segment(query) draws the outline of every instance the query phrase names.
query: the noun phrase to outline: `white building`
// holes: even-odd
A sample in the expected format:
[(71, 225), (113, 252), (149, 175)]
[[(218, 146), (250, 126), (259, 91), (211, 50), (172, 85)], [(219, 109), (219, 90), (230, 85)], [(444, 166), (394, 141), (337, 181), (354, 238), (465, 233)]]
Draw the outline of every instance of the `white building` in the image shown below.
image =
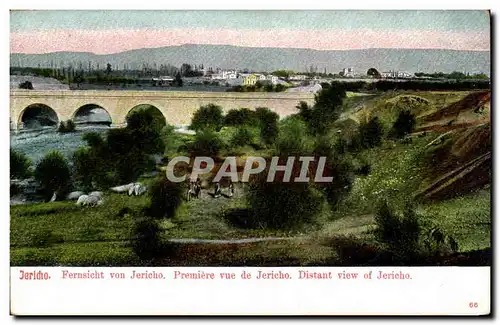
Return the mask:
[(414, 75), (410, 73), (402, 71), (389, 71), (387, 72), (382, 72), (381, 75), (382, 78), (410, 78), (414, 77)]
[(289, 77), (289, 80), (294, 81), (304, 81), (308, 78), (307, 77), (306, 75), (293, 75)]
[(350, 68), (344, 68), (343, 71), (343, 76), (348, 77), (354, 77), (354, 68), (352, 67), (348, 67)]
[(270, 84), (276, 85), (278, 83), (278, 79), (280, 79), (276, 76), (272, 75), (268, 75), (267, 74), (266, 79), (272, 83)]

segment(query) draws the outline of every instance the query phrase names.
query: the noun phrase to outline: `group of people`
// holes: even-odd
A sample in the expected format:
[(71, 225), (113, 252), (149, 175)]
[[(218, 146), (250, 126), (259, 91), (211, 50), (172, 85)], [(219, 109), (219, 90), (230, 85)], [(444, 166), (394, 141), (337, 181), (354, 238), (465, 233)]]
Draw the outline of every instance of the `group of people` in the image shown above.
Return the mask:
[[(215, 182), (214, 189), (214, 198), (219, 198), (222, 194), (222, 187), (221, 183), (227, 187), (228, 194), (226, 195), (231, 198), (234, 194), (234, 183), (230, 179), (226, 182)], [(194, 181), (190, 181), (187, 196), (188, 201), (192, 199), (193, 198), (199, 198), (201, 193), (201, 181), (198, 176), (198, 178)]]

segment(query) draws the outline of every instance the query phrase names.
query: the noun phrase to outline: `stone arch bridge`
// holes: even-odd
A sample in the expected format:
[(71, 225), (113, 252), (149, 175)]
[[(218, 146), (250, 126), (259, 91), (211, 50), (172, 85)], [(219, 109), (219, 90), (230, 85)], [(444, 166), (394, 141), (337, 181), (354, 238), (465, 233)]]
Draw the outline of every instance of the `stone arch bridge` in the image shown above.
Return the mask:
[(194, 113), (200, 106), (210, 104), (220, 105), (226, 113), (230, 109), (244, 108), (254, 109), (258, 107), (267, 107), (282, 117), (297, 113), (296, 107), (301, 100), (310, 104), (314, 103), (314, 93), (271, 93), (263, 92), (249, 93), (227, 92), (201, 92), (179, 91), (98, 91), (84, 90), (72, 91), (68, 90), (48, 91), (26, 90), (10, 90), (10, 110), (11, 128), (17, 130), (22, 128), (22, 118), (27, 108), (33, 105), (39, 105), (48, 106), (57, 116), (58, 121), (73, 120), (80, 109), (91, 105), (105, 109), (108, 113), (114, 127), (120, 127), (126, 125), (126, 116), (134, 107), (145, 104), (154, 106), (162, 113), (169, 124), (176, 125), (189, 124)]

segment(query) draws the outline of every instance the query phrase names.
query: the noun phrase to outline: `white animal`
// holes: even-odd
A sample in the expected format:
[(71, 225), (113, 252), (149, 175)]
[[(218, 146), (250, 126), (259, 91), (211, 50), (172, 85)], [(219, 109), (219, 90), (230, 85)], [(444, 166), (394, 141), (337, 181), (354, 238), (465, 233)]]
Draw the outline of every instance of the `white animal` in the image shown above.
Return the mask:
[(94, 191), (90, 193), (89, 192), (89, 196), (94, 196), (100, 198), (98, 199), (102, 199), (103, 193), (103, 192), (98, 191)]
[(77, 205), (88, 206), (95, 206), (100, 205), (103, 203), (102, 199), (99, 198), (95, 196), (85, 195), (83, 195), (78, 198)]
[(54, 192), (53, 196), (51, 197), (50, 202), (55, 202), (57, 198), (57, 192)]
[(135, 183), (134, 186), (133, 186), (129, 189), (128, 193), (129, 197), (130, 195), (134, 195), (139, 196), (143, 194), (147, 191), (147, 188), (143, 185), (140, 183)]
[(72, 192), (67, 195), (67, 199), (70, 200), (77, 200), (80, 196), (85, 194), (84, 192), (80, 191), (76, 191)]
[(82, 194), (84, 195), (81, 195), (78, 199), (76, 203), (76, 205), (85, 205), (86, 200), (88, 199), (88, 195)]
[(130, 183), (130, 184), (114, 187), (109, 190), (120, 193), (127, 192), (134, 186), (134, 183)]

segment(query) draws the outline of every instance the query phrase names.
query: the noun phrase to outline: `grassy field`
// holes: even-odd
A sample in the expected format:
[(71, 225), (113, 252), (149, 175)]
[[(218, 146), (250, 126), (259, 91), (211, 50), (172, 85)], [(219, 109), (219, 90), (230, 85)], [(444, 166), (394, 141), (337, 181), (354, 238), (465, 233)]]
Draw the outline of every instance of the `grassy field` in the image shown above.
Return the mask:
[[(176, 217), (160, 222), (162, 240), (177, 239), (231, 239), (277, 237), (285, 239), (275, 241), (233, 245), (208, 244), (204, 245), (177, 245), (175, 258), (162, 260), (165, 265), (243, 265), (255, 263), (262, 265), (325, 265), (336, 259), (335, 250), (325, 239), (351, 235), (369, 240), (375, 225), (375, 215), (379, 204), (383, 199), (400, 212), (408, 204), (413, 203), (424, 224), (438, 227), (458, 241), (459, 251), (464, 252), (491, 247), (491, 199), (489, 187), (461, 197), (433, 202), (413, 202), (413, 196), (424, 186), (428, 171), (421, 162), (422, 153), (428, 144), (441, 135), (436, 132), (430, 132), (424, 135), (413, 137), (412, 142), (386, 141), (379, 147), (363, 151), (360, 156), (371, 165), (371, 172), (366, 176), (357, 176), (349, 194), (335, 211), (329, 211), (321, 225), (292, 231), (260, 229), (246, 229), (235, 225), (229, 217), (233, 210), (248, 208), (243, 188), (238, 184), (234, 198), (223, 197), (216, 199), (209, 195), (214, 189), (204, 190), (200, 199), (182, 203)], [(138, 265), (142, 263), (132, 251), (129, 242), (134, 222), (131, 210), (137, 210), (150, 204), (148, 196), (130, 197), (124, 194), (105, 193), (105, 204), (94, 208), (77, 207), (74, 202), (56, 202), (11, 207), (11, 265)], [(388, 92), (383, 94), (350, 96), (345, 100), (343, 117), (357, 124), (363, 115), (377, 114), (388, 126), (393, 122), (397, 109), (397, 97), (402, 95), (418, 96), (428, 101), (424, 104), (426, 112), (432, 112), (439, 108), (465, 96), (466, 92)], [(189, 136), (176, 136), (174, 146), (167, 148), (166, 153), (171, 156), (176, 154), (175, 147), (193, 138)], [(241, 148), (241, 155), (257, 155), (270, 153), (250, 148)], [(223, 140), (228, 141), (232, 134), (228, 132)], [(415, 107), (416, 112), (422, 113), (422, 108)]]

